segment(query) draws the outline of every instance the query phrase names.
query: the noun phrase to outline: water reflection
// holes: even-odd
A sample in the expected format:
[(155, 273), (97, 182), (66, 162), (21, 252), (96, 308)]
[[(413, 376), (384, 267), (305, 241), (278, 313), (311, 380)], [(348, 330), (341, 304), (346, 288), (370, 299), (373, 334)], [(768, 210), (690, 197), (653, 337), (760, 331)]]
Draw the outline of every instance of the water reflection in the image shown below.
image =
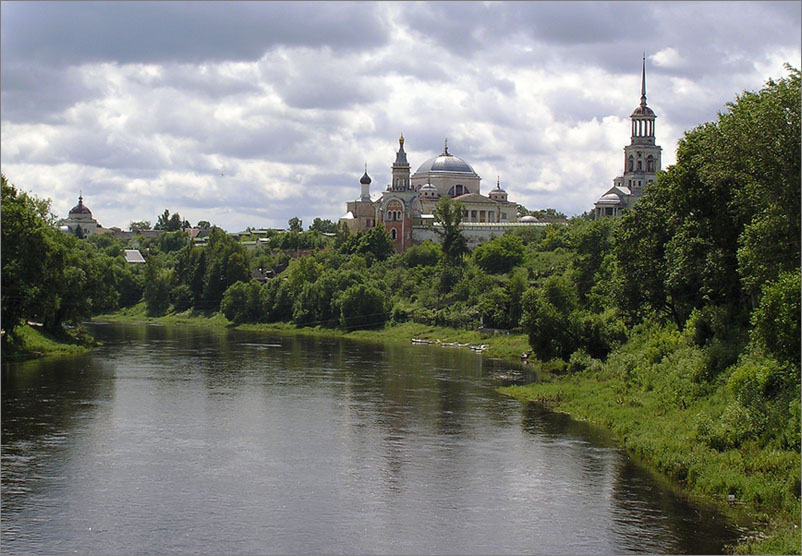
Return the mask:
[(338, 340), (171, 327), (108, 325), (92, 331), (107, 344), (92, 354), (76, 358), (4, 366), (2, 378), (2, 552), (203, 553), (497, 553), (717, 552), (736, 532), (718, 517), (687, 504), (616, 449), (604, 432), (530, 405), (523, 406), (494, 392), (499, 377), (521, 377), (506, 363), (484, 359), (465, 350), (346, 342)]

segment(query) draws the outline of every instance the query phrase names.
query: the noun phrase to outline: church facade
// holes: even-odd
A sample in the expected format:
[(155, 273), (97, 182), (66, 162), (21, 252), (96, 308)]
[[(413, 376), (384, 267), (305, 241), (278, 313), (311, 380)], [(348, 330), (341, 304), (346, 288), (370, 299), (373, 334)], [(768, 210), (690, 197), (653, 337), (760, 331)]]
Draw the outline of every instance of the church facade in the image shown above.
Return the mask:
[(427, 239), (437, 240), (433, 212), (441, 197), (450, 197), (462, 205), (462, 231), (468, 240), (469, 247), (496, 236), (501, 235), (514, 224), (532, 225), (532, 222), (518, 223), (516, 203), (509, 201), (507, 192), (502, 189), (498, 180), (495, 188), (486, 196), (481, 194), (481, 178), (466, 161), (448, 152), (447, 139), (442, 154), (426, 160), (413, 174), (404, 148), (404, 136), (399, 137), (399, 148), (392, 166), (392, 176), (391, 181), (378, 199), (372, 201), (369, 189), (371, 182), (366, 170), (360, 181), (361, 197), (346, 204), (346, 214), (339, 219), (353, 231), (363, 231), (377, 225), (385, 226), (396, 250), (400, 252)]
[(631, 143), (624, 148), (624, 174), (613, 179), (613, 186), (602, 195), (594, 205), (594, 219), (620, 216), (623, 210), (632, 208), (635, 203), (656, 180), (656, 173), (661, 170), (661, 147), (655, 143), (655, 122), (656, 116), (653, 110), (647, 106), (646, 93), (645, 54), (642, 64), (641, 102), (631, 115)]
[(86, 237), (97, 233), (101, 227), (93, 216), (91, 211), (83, 202), (82, 195), (79, 195), (78, 204), (69, 211), (68, 217), (60, 222), (60, 229), (65, 232), (71, 233), (79, 237)]

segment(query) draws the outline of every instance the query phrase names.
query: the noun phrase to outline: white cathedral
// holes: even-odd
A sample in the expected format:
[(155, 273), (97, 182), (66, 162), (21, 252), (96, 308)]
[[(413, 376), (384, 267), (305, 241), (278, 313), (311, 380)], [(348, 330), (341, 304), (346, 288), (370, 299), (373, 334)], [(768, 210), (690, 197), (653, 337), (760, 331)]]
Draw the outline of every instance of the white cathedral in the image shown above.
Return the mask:
[(433, 210), (441, 197), (450, 197), (462, 205), (462, 230), (470, 247), (502, 234), (513, 226), (537, 224), (531, 216), (519, 223), (517, 216), (517, 204), (509, 201), (507, 192), (502, 189), (498, 180), (495, 188), (486, 196), (481, 194), (480, 187), (481, 178), (467, 162), (449, 152), (446, 139), (443, 152), (420, 165), (415, 173), (411, 173), (404, 146), (405, 138), (401, 135), (395, 161), (392, 166), (392, 181), (375, 201), (371, 199), (369, 187), (372, 181), (366, 171), (360, 180), (361, 188), (361, 197), (347, 203), (346, 214), (339, 219), (353, 231), (361, 231), (380, 225), (386, 227), (396, 251), (403, 251), (412, 245), (430, 239), (435, 240)]

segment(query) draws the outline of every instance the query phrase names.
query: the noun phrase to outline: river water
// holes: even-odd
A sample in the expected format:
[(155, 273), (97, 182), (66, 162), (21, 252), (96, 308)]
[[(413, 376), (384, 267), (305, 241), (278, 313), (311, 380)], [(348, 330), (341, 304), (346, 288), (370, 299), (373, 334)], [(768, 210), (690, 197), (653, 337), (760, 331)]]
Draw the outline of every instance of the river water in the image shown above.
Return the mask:
[(90, 332), (105, 345), (86, 355), (2, 365), (2, 553), (156, 554), (332, 554), (717, 553), (737, 538), (737, 530), (720, 515), (685, 501), (615, 446), (603, 431), (497, 394), (495, 387), (505, 381), (532, 379), (515, 366), (454, 348), (356, 343), (350, 341), (171, 326), (92, 324)]

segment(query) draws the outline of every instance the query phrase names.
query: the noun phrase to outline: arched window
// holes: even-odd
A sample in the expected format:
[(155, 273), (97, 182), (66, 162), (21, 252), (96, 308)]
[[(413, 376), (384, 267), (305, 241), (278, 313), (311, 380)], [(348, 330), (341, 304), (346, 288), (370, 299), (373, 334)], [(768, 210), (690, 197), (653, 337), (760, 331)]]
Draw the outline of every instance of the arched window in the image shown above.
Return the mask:
[(653, 156), (649, 155), (647, 159), (647, 171), (650, 172), (655, 172), (655, 161)]
[(634, 170), (634, 160), (633, 156), (630, 155), (630, 156), (628, 160), (628, 171), (630, 171), (630, 172)]
[(638, 171), (642, 171), (642, 162), (643, 161), (639, 160), (637, 162), (637, 167)]
[(390, 231), (391, 240), (396, 241), (398, 236), (398, 232), (396, 228), (392, 228)]
[(448, 192), (448, 196), (454, 198), (470, 192), (467, 188), (461, 184), (457, 184), (451, 187)]

